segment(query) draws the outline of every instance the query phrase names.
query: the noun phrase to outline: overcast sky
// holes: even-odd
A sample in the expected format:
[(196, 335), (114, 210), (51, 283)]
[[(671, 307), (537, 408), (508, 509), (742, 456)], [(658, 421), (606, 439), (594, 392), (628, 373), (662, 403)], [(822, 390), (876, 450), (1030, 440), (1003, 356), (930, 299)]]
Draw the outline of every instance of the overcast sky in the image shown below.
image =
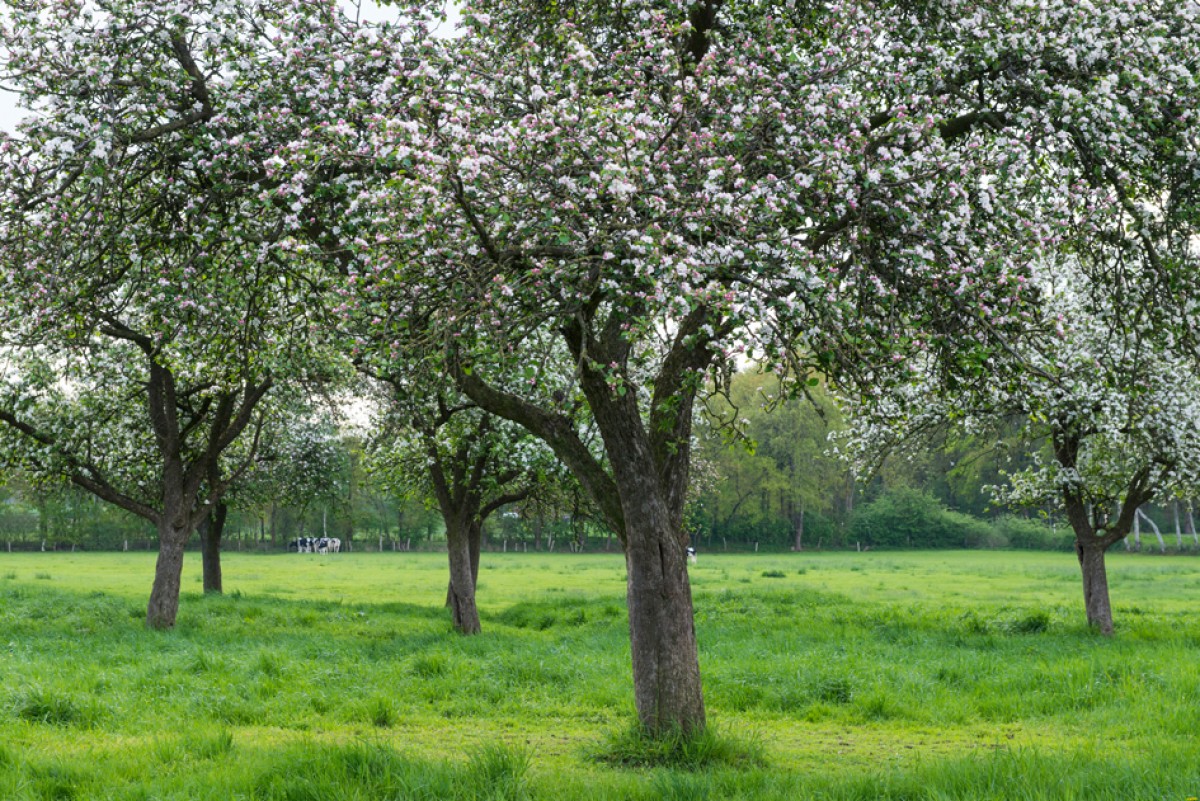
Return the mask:
[[(362, 20), (383, 21), (393, 17), (396, 13), (395, 9), (383, 9), (372, 0), (341, 0), (349, 15), (354, 17), (357, 13)], [(0, 90), (0, 130), (11, 130), (20, 119), (27, 113), (17, 108), (15, 95), (7, 91)]]

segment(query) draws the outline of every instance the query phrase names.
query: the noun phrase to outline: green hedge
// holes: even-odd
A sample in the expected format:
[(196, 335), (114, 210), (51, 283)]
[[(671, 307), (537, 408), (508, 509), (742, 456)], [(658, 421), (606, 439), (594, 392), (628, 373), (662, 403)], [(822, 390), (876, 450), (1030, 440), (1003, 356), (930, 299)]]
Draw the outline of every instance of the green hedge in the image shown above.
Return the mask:
[(888, 491), (872, 502), (862, 505), (855, 511), (850, 524), (851, 539), (864, 545), (889, 548), (1011, 548), (1045, 550), (1068, 550), (1072, 548), (1073, 538), (1069, 531), (1054, 531), (1040, 521), (1011, 516), (989, 521), (951, 510), (929, 493), (906, 488)]

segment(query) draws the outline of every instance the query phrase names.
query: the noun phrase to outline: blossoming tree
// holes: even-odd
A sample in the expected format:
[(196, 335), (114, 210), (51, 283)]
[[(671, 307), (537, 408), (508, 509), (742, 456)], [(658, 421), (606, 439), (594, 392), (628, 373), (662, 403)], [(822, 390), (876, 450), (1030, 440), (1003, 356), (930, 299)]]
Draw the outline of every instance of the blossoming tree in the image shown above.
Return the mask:
[(501, 509), (547, 491), (558, 475), (552, 454), (538, 441), (508, 421), (485, 413), (444, 384), (408, 380), (395, 375), (379, 380), (387, 394), (370, 452), (372, 471), (392, 486), (418, 490), (436, 505), (445, 525), (449, 566), (447, 598), (455, 629), (464, 634), (478, 634), (481, 629), (476, 599), (483, 526), (488, 518)]
[[(466, 3), (462, 37), (410, 48), (378, 86), (370, 133), (378, 162), (396, 165), (393, 179), (362, 194), (377, 237), (365, 248), (376, 278), (359, 286), (364, 295), (392, 298), (389, 320), (428, 319), (441, 333), (413, 338), (385, 323), (380, 340), (438, 355), (471, 401), (541, 437), (575, 475), (625, 546), (635, 694), (639, 718), (649, 731), (696, 730), (705, 724), (682, 523), (689, 472), (693, 406), (710, 372), (747, 355), (796, 378), (814, 368), (866, 391), (885, 392), (930, 359), (964, 380), (986, 381), (994, 357), (1021, 339), (1037, 300), (1029, 267), (1058, 247), (1083, 207), (1104, 211), (1163, 186), (1162, 165), (1179, 166), (1171, 147), (1195, 121), (1196, 18), (1189, 4), (1117, 2), (1094, 8), (1065, 3), (727, 3), (704, 0), (683, 5), (644, 1), (619, 4)], [(582, 397), (603, 440), (606, 465), (594, 456), (554, 399)], [(1164, 262), (1163, 277), (1185, 279)]]
[(251, 462), (263, 418), (263, 400), (281, 378), (293, 383), (321, 371), (327, 354), (319, 349), (321, 276), (291, 236), (303, 226), (294, 203), (284, 203), (263, 166), (278, 141), (262, 135), (287, 136), (279, 103), (271, 103), (271, 29), (317, 27), (327, 4), (297, 4), (286, 15), (262, 6), (221, 2), (6, 2), (0, 30), (0, 70), (21, 93), (31, 115), (13, 136), (0, 136), (0, 353), (4, 368), (0, 399), (6, 454), (36, 472), (55, 473), (155, 524), (161, 548), (146, 616), (150, 627), (170, 627), (176, 620), (184, 545), (196, 527)]
[(1050, 271), (1047, 305), (1057, 330), (1019, 349), (1023, 365), (1019, 379), (1007, 384), (992, 382), (973, 392), (946, 395), (933, 374), (907, 388), (901, 402), (873, 404), (858, 420), (852, 451), (862, 459), (921, 440), (920, 434), (947, 428), (984, 437), (1018, 429), (1017, 439), (1031, 449), (1032, 465), (1008, 474), (1006, 484), (992, 488), (998, 502), (1061, 508), (1074, 533), (1076, 552), (1081, 568), (1087, 623), (1107, 635), (1114, 632), (1105, 561), (1106, 550), (1129, 535), (1140, 506), (1152, 500), (1191, 496), (1200, 484), (1200, 385), (1191, 356), (1180, 351), (1162, 331), (1144, 325), (1130, 326), (1121, 319), (1126, 310), (1107, 303), (1096, 305), (1077, 265), (1059, 265)]

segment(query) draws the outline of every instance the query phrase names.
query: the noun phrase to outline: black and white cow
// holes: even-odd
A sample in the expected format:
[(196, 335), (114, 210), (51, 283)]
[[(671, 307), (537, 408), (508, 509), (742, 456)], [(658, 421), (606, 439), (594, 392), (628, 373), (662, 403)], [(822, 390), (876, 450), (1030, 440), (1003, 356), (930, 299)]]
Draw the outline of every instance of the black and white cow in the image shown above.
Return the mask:
[(688, 563), (694, 565), (697, 563), (697, 553), (695, 548), (689, 545), (686, 549)]
[(336, 553), (340, 551), (341, 543), (339, 538), (319, 537), (300, 537), (288, 542), (288, 551), (300, 553)]

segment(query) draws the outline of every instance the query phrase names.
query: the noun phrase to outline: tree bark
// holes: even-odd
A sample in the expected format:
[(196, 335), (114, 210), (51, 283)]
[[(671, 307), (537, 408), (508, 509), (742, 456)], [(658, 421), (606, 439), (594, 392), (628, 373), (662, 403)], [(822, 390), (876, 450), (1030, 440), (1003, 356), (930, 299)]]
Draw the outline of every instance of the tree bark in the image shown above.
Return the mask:
[(1178, 550), (1182, 552), (1183, 546), (1183, 538), (1181, 524), (1181, 519), (1179, 509), (1179, 504), (1178, 500), (1172, 500), (1172, 507), (1174, 527)]
[(706, 722), (685, 550), (680, 539), (671, 532), (663, 515), (654, 513), (651, 504), (644, 519), (627, 512), (627, 520), (638, 521), (627, 526), (627, 596), (635, 702), (640, 722), (652, 734), (662, 734), (675, 730), (690, 732), (703, 730)]
[(1160, 548), (1160, 552), (1165, 554), (1166, 550), (1165, 543), (1160, 530), (1155, 521), (1139, 508), (1136, 516), (1144, 519), (1153, 531), (1157, 539)]
[(155, 570), (155, 576), (147, 608), (146, 623), (152, 629), (167, 629), (174, 626), (178, 612), (181, 584), (181, 577), (185, 546), (191, 532), (186, 526), (179, 523), (180, 515), (165, 515), (158, 527), (159, 549)]
[[(1109, 637), (1113, 632), (1113, 622), (1105, 564), (1106, 549), (1124, 538), (1135, 528), (1138, 517), (1138, 508), (1153, 496), (1150, 487), (1151, 469), (1147, 467), (1140, 470), (1131, 477), (1117, 517), (1107, 520), (1102, 529), (1095, 524), (1090, 513), (1094, 510), (1086, 497), (1073, 485), (1064, 485), (1061, 491), (1064, 511), (1075, 536), (1076, 553), (1081, 567), (1087, 623)], [(1082, 440), (1081, 435), (1065, 428), (1054, 435), (1054, 450), (1059, 463), (1068, 468), (1076, 468)]]
[(1102, 543), (1081, 543), (1077, 538), (1076, 551), (1081, 567), (1085, 607), (1088, 625), (1096, 629), (1105, 636), (1111, 636), (1113, 632), (1113, 622), (1105, 564), (1105, 548)]
[(1193, 538), (1195, 544), (1200, 546), (1200, 533), (1197, 532), (1197, 528), (1194, 521), (1193, 502), (1189, 499), (1187, 503), (1186, 518), (1186, 530)]
[[(583, 385), (605, 444), (621, 506), (627, 569), (627, 591), (635, 704), (641, 725), (652, 736), (703, 731), (706, 721), (686, 555), (687, 538), (683, 531), (683, 508), (689, 463), (686, 434), (690, 429), (690, 404), (682, 403), (689, 420), (652, 420), (650, 432), (644, 425), (633, 392), (613, 395), (605, 392), (606, 381), (585, 370)], [(674, 430), (676, 447), (671, 449), (653, 434)]]
[(219, 594), (223, 592), (221, 561), (221, 546), (224, 528), (228, 512), (228, 505), (222, 502), (214, 505), (207, 516), (203, 519), (197, 529), (200, 536), (203, 570), (203, 587), (205, 594), (214, 593)]
[(480, 634), (481, 628), (475, 597), (475, 576), (472, 565), (469, 524), (464, 521), (455, 521), (447, 520), (447, 536), (450, 572), (447, 604), (452, 612), (454, 629), (465, 635)]
[(795, 526), (794, 533), (794, 551), (799, 552), (803, 550), (804, 522), (804, 508), (802, 503), (795, 516), (794, 522)]

